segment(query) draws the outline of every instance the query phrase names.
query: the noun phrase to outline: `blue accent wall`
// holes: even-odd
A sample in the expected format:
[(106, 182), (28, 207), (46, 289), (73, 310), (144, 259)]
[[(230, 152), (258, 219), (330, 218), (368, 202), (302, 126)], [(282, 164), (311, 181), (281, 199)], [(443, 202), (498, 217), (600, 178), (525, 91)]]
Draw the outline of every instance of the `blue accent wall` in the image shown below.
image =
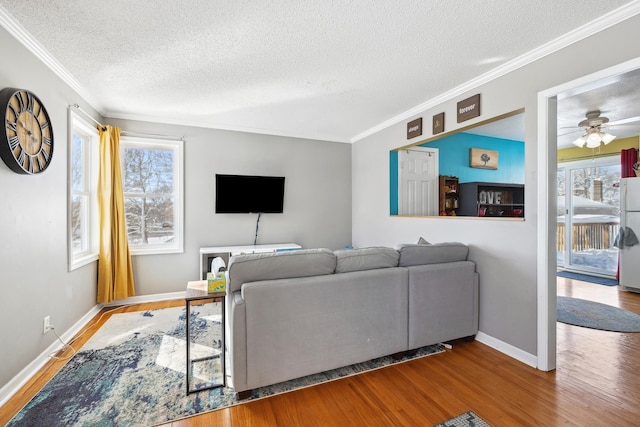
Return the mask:
[[(465, 133), (459, 133), (421, 145), (430, 148), (437, 148), (439, 152), (439, 174), (459, 177), (459, 182), (488, 182), (524, 184), (525, 163), (524, 158), (524, 141), (519, 141), (482, 136)], [(469, 164), (470, 148), (479, 148), (498, 152), (498, 170), (476, 168), (471, 168)], [(389, 198), (391, 215), (398, 215), (398, 152), (392, 150), (389, 154), (389, 167), (390, 179)]]
[[(424, 144), (421, 146), (439, 149), (439, 175), (457, 176), (460, 182), (473, 182), (477, 181), (484, 182), (511, 183), (524, 184), (524, 142), (476, 135), (462, 132)], [(498, 151), (498, 170), (474, 168), (469, 167), (469, 148), (477, 148)]]
[(390, 187), (390, 215), (398, 215), (398, 151), (390, 151), (389, 155)]

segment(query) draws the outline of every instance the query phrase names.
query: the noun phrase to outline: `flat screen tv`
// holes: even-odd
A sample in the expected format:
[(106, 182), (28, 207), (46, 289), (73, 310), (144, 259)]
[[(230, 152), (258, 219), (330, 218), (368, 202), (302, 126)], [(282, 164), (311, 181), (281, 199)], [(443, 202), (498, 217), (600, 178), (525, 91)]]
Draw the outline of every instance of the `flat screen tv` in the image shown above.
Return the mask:
[(283, 213), (283, 206), (285, 182), (285, 177), (265, 176), (231, 175), (216, 174), (216, 192), (215, 213)]

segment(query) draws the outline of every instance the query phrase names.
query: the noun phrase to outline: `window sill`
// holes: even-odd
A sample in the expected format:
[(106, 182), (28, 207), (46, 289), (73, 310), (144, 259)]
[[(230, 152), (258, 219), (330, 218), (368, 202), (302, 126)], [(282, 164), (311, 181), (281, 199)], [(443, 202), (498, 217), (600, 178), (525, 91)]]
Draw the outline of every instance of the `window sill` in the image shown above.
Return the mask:
[(69, 267), (69, 271), (73, 271), (91, 263), (97, 261), (99, 257), (97, 253), (93, 253), (95, 254), (91, 254), (81, 257), (77, 258), (70, 262)]
[(130, 248), (131, 256), (148, 255), (176, 254), (184, 253), (184, 248), (177, 248), (173, 247), (169, 248), (164, 247), (162, 248), (151, 248), (153, 247), (145, 248)]

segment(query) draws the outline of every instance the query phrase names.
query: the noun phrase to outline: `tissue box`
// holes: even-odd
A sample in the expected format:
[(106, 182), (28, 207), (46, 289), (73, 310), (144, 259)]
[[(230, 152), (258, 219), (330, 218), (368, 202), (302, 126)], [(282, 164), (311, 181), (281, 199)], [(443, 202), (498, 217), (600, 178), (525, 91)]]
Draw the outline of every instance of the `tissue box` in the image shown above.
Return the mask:
[(208, 293), (226, 292), (226, 277), (224, 272), (213, 273), (212, 271), (207, 274), (207, 285)]

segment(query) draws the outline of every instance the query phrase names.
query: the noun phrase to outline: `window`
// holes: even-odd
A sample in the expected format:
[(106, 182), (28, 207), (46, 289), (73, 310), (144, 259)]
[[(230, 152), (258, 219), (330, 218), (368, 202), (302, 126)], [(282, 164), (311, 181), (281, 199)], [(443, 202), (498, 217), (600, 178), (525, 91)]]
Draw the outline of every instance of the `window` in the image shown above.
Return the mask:
[(558, 198), (557, 207), (557, 255), (558, 265), (573, 271), (604, 276), (615, 277), (618, 267), (618, 250), (614, 245), (620, 226), (620, 180), (621, 176), (620, 155), (559, 163), (557, 177)]
[(68, 213), (68, 254), (70, 271), (80, 267), (98, 259), (99, 244), (97, 196), (97, 184), (99, 165), (99, 137), (97, 129), (70, 111), (70, 123), (69, 164), (68, 169), (69, 179), (68, 198), (69, 202)]
[(183, 141), (121, 137), (121, 161), (126, 218), (129, 244), (132, 255), (183, 252), (183, 203), (182, 199), (183, 161)]

